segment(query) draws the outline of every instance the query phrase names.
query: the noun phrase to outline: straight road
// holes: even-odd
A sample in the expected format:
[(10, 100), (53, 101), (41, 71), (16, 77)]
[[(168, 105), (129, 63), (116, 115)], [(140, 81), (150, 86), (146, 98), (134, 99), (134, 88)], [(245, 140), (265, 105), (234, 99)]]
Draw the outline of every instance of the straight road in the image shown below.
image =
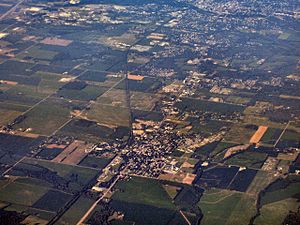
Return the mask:
[(289, 121), (280, 135), (274, 145), (274, 147), (276, 147), (278, 143), (287, 129), (289, 126), (291, 121)]
[(26, 1), (24, 0), (19, 1), (15, 6), (14, 6), (9, 10), (7, 12), (0, 16), (0, 21), (4, 19), (6, 18), (4, 17), (6, 17), (15, 11), (18, 7), (20, 5), (24, 2)]
[(118, 177), (116, 179), (110, 186), (96, 202), (95, 200), (95, 202), (85, 214), (80, 220), (77, 224), (78, 225), (82, 225), (83, 223), (91, 213), (97, 206), (106, 195), (107, 193), (111, 191), (111, 190), (120, 178), (121, 175), (118, 175)]

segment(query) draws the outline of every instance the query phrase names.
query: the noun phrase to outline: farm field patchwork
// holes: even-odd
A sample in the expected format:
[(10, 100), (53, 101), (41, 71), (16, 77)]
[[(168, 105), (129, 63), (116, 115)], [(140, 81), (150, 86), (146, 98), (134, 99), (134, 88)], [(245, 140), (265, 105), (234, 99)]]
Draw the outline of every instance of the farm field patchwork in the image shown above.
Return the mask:
[(300, 117), (299, 72), (299, 1), (291, 0), (240, 0), (236, 1), (218, 0), (195, 1), (187, 0), (73, 0), (64, 1), (26, 0), (0, 0), (0, 225), (26, 225), (194, 225), (299, 224)]

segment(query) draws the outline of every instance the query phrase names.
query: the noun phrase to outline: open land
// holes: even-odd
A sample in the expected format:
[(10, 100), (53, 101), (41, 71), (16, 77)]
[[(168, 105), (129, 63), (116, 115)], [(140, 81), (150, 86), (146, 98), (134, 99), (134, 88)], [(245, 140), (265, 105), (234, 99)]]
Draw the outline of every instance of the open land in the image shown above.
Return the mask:
[(204, 224), (228, 225), (255, 224), (287, 224), (299, 217), (300, 125), (299, 76), (299, 2), (292, 0), (229, 1), (221, 0), (194, 1), (184, 0), (68, 0), (64, 1), (24, 0), (0, 0), (0, 221), (14, 221), (18, 224), (91, 224), (195, 225)]

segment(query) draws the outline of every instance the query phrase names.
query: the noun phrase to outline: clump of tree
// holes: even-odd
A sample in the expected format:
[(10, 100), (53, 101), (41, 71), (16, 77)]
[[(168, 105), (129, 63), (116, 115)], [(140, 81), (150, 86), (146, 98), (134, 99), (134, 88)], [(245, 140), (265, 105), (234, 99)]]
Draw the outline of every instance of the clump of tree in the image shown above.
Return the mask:
[(297, 212), (290, 212), (285, 219), (283, 223), (283, 225), (299, 225), (300, 223), (300, 209), (298, 208)]
[(110, 216), (112, 215), (114, 211), (113, 210), (108, 204), (102, 203), (102, 204), (98, 206), (97, 210), (93, 213), (91, 217), (88, 221), (87, 224), (94, 225), (100, 225), (98, 224), (104, 225), (108, 225), (110, 224), (109, 221)]
[(6, 211), (2, 209), (0, 209), (0, 225), (20, 225), (22, 221), (26, 218), (26, 215), (24, 215), (20, 213), (13, 211)]

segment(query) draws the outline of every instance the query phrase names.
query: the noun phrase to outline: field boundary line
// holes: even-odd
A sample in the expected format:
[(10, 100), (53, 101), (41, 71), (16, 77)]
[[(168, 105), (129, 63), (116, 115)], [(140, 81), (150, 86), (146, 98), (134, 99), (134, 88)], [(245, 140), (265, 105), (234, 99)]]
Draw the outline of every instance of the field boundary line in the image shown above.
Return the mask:
[(274, 145), (275, 148), (276, 146), (282, 137), (284, 133), (285, 133), (287, 129), (290, 124), (291, 121), (289, 121), (280, 135)]
[(184, 219), (187, 223), (188, 225), (192, 225), (190, 221), (188, 219), (184, 214), (181, 209), (180, 212), (180, 213)]

